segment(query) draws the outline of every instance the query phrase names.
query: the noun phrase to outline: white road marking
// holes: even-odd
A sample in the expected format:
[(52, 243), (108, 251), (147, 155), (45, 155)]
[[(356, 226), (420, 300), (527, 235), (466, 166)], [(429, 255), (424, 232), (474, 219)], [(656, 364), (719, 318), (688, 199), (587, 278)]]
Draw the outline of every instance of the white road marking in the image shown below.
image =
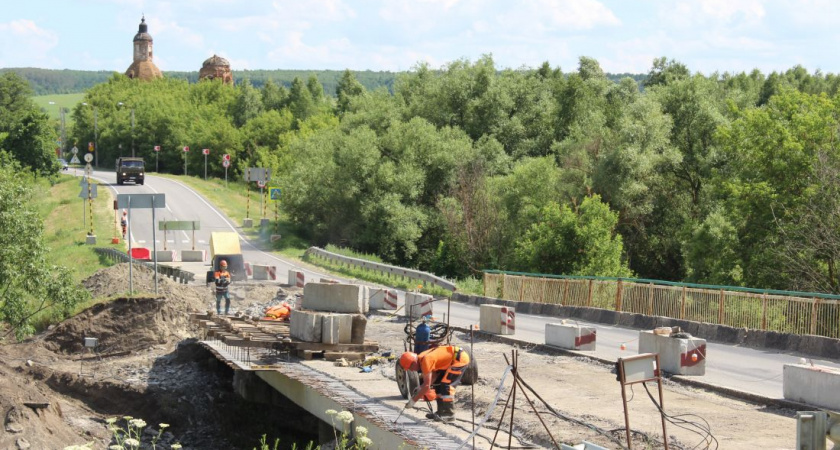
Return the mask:
[(187, 240), (182, 240), (182, 243), (188, 243), (191, 241)]
[(202, 240), (199, 240), (198, 243), (201, 244), (206, 244), (206, 241)]
[(147, 242), (144, 240), (137, 240), (139, 241), (135, 241), (140, 244), (144, 244)]

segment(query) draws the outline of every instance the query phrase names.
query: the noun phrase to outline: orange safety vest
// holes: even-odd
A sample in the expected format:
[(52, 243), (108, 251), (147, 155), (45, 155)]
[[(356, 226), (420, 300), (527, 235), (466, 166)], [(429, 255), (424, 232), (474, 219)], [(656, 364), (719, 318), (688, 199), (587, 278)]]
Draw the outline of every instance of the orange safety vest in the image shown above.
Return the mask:
[(462, 367), (468, 365), (470, 360), (467, 352), (456, 346), (442, 346), (430, 349), (423, 352), (418, 355), (419, 364), (422, 374), (449, 369), (451, 367)]

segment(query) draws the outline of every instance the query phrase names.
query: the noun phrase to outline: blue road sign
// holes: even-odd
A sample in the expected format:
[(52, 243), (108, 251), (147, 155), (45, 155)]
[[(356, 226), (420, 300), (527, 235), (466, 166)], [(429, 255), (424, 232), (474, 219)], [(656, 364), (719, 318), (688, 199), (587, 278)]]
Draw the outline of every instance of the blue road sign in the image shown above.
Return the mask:
[(270, 199), (273, 200), (280, 200), (281, 196), (281, 188), (277, 187), (270, 187), (269, 190)]

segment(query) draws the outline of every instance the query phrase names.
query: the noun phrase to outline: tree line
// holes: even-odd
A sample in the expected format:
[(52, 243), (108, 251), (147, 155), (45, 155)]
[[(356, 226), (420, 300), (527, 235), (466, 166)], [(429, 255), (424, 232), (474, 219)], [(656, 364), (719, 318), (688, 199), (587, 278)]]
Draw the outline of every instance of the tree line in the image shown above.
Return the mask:
[[(100, 165), (109, 165), (133, 143), (138, 155), (154, 159), (153, 147), (160, 144), (160, 171), (183, 173), (183, 146), (211, 149), (209, 172), (222, 177), (221, 153), (232, 154), (232, 175), (239, 176), (246, 167), (270, 167), (284, 193), (282, 206), (303, 234), (318, 246), (331, 243), (381, 255), (388, 262), (459, 277), (494, 269), (577, 275), (622, 276), (780, 289), (839, 293), (837, 259), (840, 254), (840, 212), (837, 139), (840, 128), (840, 77), (795, 67), (780, 73), (693, 73), (682, 63), (658, 57), (642, 81), (629, 77), (613, 82), (594, 59), (581, 57), (578, 66), (567, 73), (546, 63), (535, 69), (497, 69), (491, 56), (472, 61), (457, 60), (435, 70), (424, 63), (396, 76), (392, 87), (366, 88), (351, 71), (344, 71), (330, 94), (316, 75), (294, 78), (289, 86), (269, 79), (258, 88), (247, 81), (231, 87), (217, 82), (192, 83), (172, 77), (145, 83), (116, 75), (86, 91), (85, 104), (75, 107), (73, 136), (80, 142), (94, 141), (93, 110), (97, 109)], [(186, 155), (190, 173), (203, 173), (203, 158), (196, 152)], [(132, 135), (130, 110), (136, 115)]]

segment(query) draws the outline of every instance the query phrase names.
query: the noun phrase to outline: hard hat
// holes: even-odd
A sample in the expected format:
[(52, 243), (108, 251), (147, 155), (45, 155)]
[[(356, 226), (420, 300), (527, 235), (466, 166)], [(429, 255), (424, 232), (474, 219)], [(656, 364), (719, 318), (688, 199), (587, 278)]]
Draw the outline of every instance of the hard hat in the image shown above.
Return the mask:
[(402, 368), (406, 370), (410, 370), (411, 364), (417, 361), (417, 354), (410, 352), (405, 352), (400, 356), (399, 363)]
[(228, 265), (227, 261), (226, 260), (222, 260), (220, 263), (220, 266), (223, 267), (227, 267)]

